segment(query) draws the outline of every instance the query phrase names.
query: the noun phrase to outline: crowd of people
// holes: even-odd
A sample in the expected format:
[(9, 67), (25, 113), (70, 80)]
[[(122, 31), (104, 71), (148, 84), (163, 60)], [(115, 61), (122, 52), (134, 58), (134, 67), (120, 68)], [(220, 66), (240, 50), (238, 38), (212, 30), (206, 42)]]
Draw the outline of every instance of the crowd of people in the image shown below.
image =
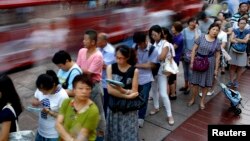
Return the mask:
[[(67, 51), (61, 50), (54, 54), (52, 61), (59, 69), (57, 73), (52, 70), (48, 70), (43, 74), (39, 75), (36, 81), (36, 85), (37, 89), (34, 93), (34, 97), (31, 102), (32, 106), (41, 108), (39, 115), (38, 127), (35, 141), (49, 140), (82, 141), (98, 141), (102, 140), (111, 141), (138, 141), (138, 129), (143, 128), (144, 120), (146, 115), (148, 100), (153, 100), (153, 109), (150, 109), (149, 115), (155, 115), (160, 111), (159, 100), (162, 100), (165, 112), (164, 120), (171, 126), (175, 124), (174, 115), (172, 114), (171, 101), (177, 99), (177, 74), (165, 74), (164, 67), (165, 60), (173, 58), (177, 65), (182, 64), (185, 84), (178, 90), (187, 95), (190, 93), (190, 99), (187, 103), (187, 106), (191, 106), (195, 103), (198, 93), (201, 97), (199, 104), (200, 109), (205, 110), (206, 100), (206, 96), (214, 93), (213, 89), (216, 77), (221, 73), (221, 75), (225, 74), (229, 65), (229, 72), (230, 80), (226, 86), (237, 88), (240, 86), (239, 81), (244, 69), (247, 65), (247, 52), (249, 37), (249, 20), (248, 3), (244, 2), (240, 3), (238, 12), (233, 14), (229, 14), (227, 8), (227, 3), (223, 3), (223, 8), (215, 19), (209, 18), (205, 12), (200, 13), (198, 19), (190, 18), (187, 22), (185, 27), (180, 21), (174, 21), (170, 29), (162, 27), (158, 25), (153, 25), (147, 32), (143, 31), (138, 31), (134, 33), (133, 38), (134, 45), (132, 47), (125, 45), (118, 45), (116, 48), (108, 42), (108, 35), (91, 29), (84, 32), (83, 41), (84, 48), (79, 49), (76, 61), (72, 60), (70, 55)], [(20, 99), (12, 81), (9, 76), (5, 74), (0, 74), (0, 122), (2, 127), (0, 129), (0, 141), (8, 140), (9, 133), (16, 131), (15, 121), (21, 113), (23, 109)], [(121, 99), (132, 100), (139, 96), (141, 95), (146, 104), (139, 109), (127, 110), (111, 109), (110, 100), (114, 97)], [(194, 69), (197, 58), (207, 59), (210, 66), (205, 70)], [(107, 83), (106, 79), (111, 79), (117, 81), (124, 82), (124, 86)], [(6, 104), (11, 104), (17, 114), (16, 118), (9, 108), (4, 108)], [(228, 59), (221, 50), (225, 50), (232, 59)]]

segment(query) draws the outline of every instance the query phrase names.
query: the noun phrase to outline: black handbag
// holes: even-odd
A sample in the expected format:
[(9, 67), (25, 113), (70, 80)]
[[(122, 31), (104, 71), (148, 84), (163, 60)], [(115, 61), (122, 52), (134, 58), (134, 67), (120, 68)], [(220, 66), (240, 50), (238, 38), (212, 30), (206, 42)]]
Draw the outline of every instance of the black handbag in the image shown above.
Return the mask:
[[(110, 109), (114, 112), (121, 112), (125, 113), (131, 111), (138, 110), (144, 106), (146, 105), (146, 101), (141, 94), (140, 92), (139, 94), (136, 98), (132, 99), (125, 99), (116, 97), (109, 94), (108, 97), (108, 105)], [(125, 75), (122, 79), (121, 82), (123, 82), (126, 86), (127, 78), (132, 74), (130, 73), (134, 73), (134, 67), (130, 67), (126, 74)]]

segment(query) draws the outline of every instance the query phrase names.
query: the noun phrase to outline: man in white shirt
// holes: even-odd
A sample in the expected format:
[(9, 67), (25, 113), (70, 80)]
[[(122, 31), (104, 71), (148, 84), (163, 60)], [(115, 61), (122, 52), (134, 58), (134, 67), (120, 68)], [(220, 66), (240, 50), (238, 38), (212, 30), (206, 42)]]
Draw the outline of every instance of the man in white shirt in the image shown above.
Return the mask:
[(114, 63), (115, 61), (115, 50), (113, 46), (109, 43), (108, 42), (108, 38), (107, 34), (103, 33), (99, 33), (98, 35), (97, 44), (98, 49), (99, 49), (103, 56), (103, 61), (104, 61), (103, 65), (102, 78), (102, 85), (104, 93), (104, 104), (103, 104), (105, 115), (106, 117), (107, 111), (107, 102), (108, 96), (106, 80), (106, 66), (107, 66)]

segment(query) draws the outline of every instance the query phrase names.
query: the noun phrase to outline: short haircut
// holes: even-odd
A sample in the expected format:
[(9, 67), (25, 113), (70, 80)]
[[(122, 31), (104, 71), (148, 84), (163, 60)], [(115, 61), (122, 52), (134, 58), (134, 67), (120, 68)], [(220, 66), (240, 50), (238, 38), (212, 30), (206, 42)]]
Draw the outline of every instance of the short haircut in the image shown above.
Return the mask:
[(70, 61), (72, 61), (70, 54), (63, 50), (59, 50), (61, 51), (56, 52), (53, 57), (52, 60), (53, 63), (56, 64), (65, 64), (67, 60)]
[(88, 30), (86, 30), (84, 34), (90, 35), (89, 36), (90, 39), (95, 41), (96, 43), (97, 41), (97, 31), (90, 29)]
[(139, 32), (135, 32), (133, 36), (133, 41), (138, 44), (139, 43), (145, 42), (147, 37), (147, 33), (142, 31), (137, 31)]
[(187, 24), (189, 24), (191, 22), (197, 22), (197, 20), (193, 17), (192, 17), (188, 19)]
[(93, 88), (94, 85), (91, 78), (90, 79), (90, 75), (84, 74), (80, 74), (76, 76), (75, 75), (75, 79), (74, 77), (72, 84), (73, 82), (73, 88), (75, 88), (77, 83), (79, 82), (83, 82), (82, 83), (87, 85), (92, 88)]
[(248, 2), (243, 2), (239, 4), (239, 8), (240, 7), (244, 4), (248, 5)]
[(178, 21), (177, 21), (173, 23), (173, 26), (177, 32), (181, 32), (183, 28), (182, 23)]

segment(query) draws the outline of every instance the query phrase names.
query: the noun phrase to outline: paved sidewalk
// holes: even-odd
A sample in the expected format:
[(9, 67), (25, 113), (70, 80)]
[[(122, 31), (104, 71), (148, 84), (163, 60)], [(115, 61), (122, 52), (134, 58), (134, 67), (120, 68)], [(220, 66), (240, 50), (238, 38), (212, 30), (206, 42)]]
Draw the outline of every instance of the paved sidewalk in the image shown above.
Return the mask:
[[(191, 107), (187, 107), (187, 102), (189, 99), (190, 95), (185, 95), (181, 92), (177, 91), (177, 100), (171, 101), (173, 114), (175, 121), (175, 125), (171, 126), (167, 124), (165, 113), (161, 102), (160, 112), (155, 115), (151, 116), (147, 114), (144, 125), (144, 127), (139, 129), (139, 134), (140, 140), (149, 141), (161, 141), (169, 134), (173, 131), (187, 119), (195, 113), (198, 109), (198, 104)], [(10, 74), (11, 79), (12, 78), (23, 103), (24, 107), (27, 107), (31, 98), (33, 97), (34, 92), (36, 88), (35, 85), (35, 81), (40, 73), (44, 73), (48, 69), (52, 69), (57, 71), (57, 67), (49, 61), (43, 63), (37, 64), (31, 68), (14, 73)], [(29, 112), (25, 110), (20, 116), (19, 121), (21, 129), (31, 129), (36, 131), (38, 119), (36, 114)], [(178, 85), (177, 90), (184, 85), (183, 75), (182, 70), (181, 64), (180, 66), (180, 73), (178, 74), (177, 83)], [(148, 108), (149, 112), (153, 106), (152, 101), (149, 101)], [(211, 99), (214, 96), (208, 96), (207, 100)], [(218, 89), (215, 89), (216, 93), (218, 92)]]

